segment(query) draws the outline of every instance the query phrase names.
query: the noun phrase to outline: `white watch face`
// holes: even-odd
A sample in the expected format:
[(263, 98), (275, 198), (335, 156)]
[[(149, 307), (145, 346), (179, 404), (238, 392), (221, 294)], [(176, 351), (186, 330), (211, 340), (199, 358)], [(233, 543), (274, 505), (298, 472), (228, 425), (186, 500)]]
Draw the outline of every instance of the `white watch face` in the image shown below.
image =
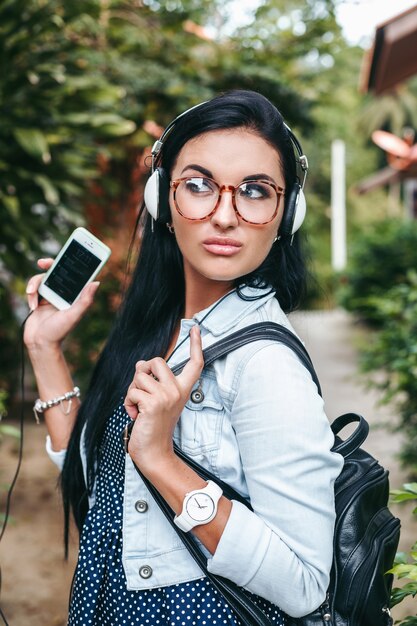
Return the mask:
[(207, 520), (213, 513), (215, 509), (215, 505), (213, 500), (210, 496), (203, 492), (199, 492), (194, 494), (187, 500), (186, 505), (186, 510), (189, 516), (194, 520), (200, 522)]

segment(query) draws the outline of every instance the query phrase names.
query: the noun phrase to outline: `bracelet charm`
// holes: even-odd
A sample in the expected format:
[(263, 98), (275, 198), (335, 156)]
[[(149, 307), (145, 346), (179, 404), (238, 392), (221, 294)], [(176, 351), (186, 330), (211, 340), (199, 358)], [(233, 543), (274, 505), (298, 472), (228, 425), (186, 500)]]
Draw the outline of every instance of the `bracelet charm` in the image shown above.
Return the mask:
[[(81, 395), (79, 387), (75, 386), (71, 391), (67, 392), (60, 396), (47, 400), (41, 400), (39, 397), (35, 402), (33, 409), (35, 419), (38, 425), (40, 422), (39, 415), (43, 413), (50, 408), (54, 407), (59, 405), (63, 414), (67, 415), (71, 412), (72, 404), (72, 399)], [(63, 402), (68, 402), (68, 406), (64, 408)]]

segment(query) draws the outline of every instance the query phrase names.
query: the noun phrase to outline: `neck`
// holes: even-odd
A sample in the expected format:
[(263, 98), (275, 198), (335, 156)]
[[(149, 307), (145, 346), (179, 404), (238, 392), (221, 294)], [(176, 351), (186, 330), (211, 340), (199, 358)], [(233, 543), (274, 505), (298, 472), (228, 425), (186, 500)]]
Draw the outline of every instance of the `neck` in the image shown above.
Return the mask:
[(233, 283), (230, 281), (215, 281), (202, 277), (200, 274), (197, 281), (189, 272), (186, 272), (185, 281), (186, 286), (185, 293), (185, 302), (184, 319), (190, 319), (198, 312), (210, 306), (233, 289)]

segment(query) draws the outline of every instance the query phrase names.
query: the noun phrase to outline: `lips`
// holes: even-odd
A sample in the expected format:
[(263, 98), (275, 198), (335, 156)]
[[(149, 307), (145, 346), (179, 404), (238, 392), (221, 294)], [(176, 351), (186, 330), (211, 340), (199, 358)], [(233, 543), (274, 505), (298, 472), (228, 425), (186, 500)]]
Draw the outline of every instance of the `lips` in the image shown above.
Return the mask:
[(208, 252), (215, 255), (230, 256), (238, 253), (242, 247), (242, 243), (236, 240), (229, 238), (217, 237), (209, 238), (203, 241), (202, 245)]

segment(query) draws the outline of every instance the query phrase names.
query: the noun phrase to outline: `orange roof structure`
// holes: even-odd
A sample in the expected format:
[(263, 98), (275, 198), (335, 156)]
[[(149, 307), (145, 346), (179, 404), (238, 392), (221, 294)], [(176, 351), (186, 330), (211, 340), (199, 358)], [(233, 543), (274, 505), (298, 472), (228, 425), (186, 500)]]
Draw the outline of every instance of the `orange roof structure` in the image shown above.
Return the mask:
[(399, 83), (417, 73), (417, 5), (377, 26), (373, 45), (365, 56), (360, 79), (360, 89), (364, 92), (371, 92), (375, 95), (379, 95), (393, 88)]

